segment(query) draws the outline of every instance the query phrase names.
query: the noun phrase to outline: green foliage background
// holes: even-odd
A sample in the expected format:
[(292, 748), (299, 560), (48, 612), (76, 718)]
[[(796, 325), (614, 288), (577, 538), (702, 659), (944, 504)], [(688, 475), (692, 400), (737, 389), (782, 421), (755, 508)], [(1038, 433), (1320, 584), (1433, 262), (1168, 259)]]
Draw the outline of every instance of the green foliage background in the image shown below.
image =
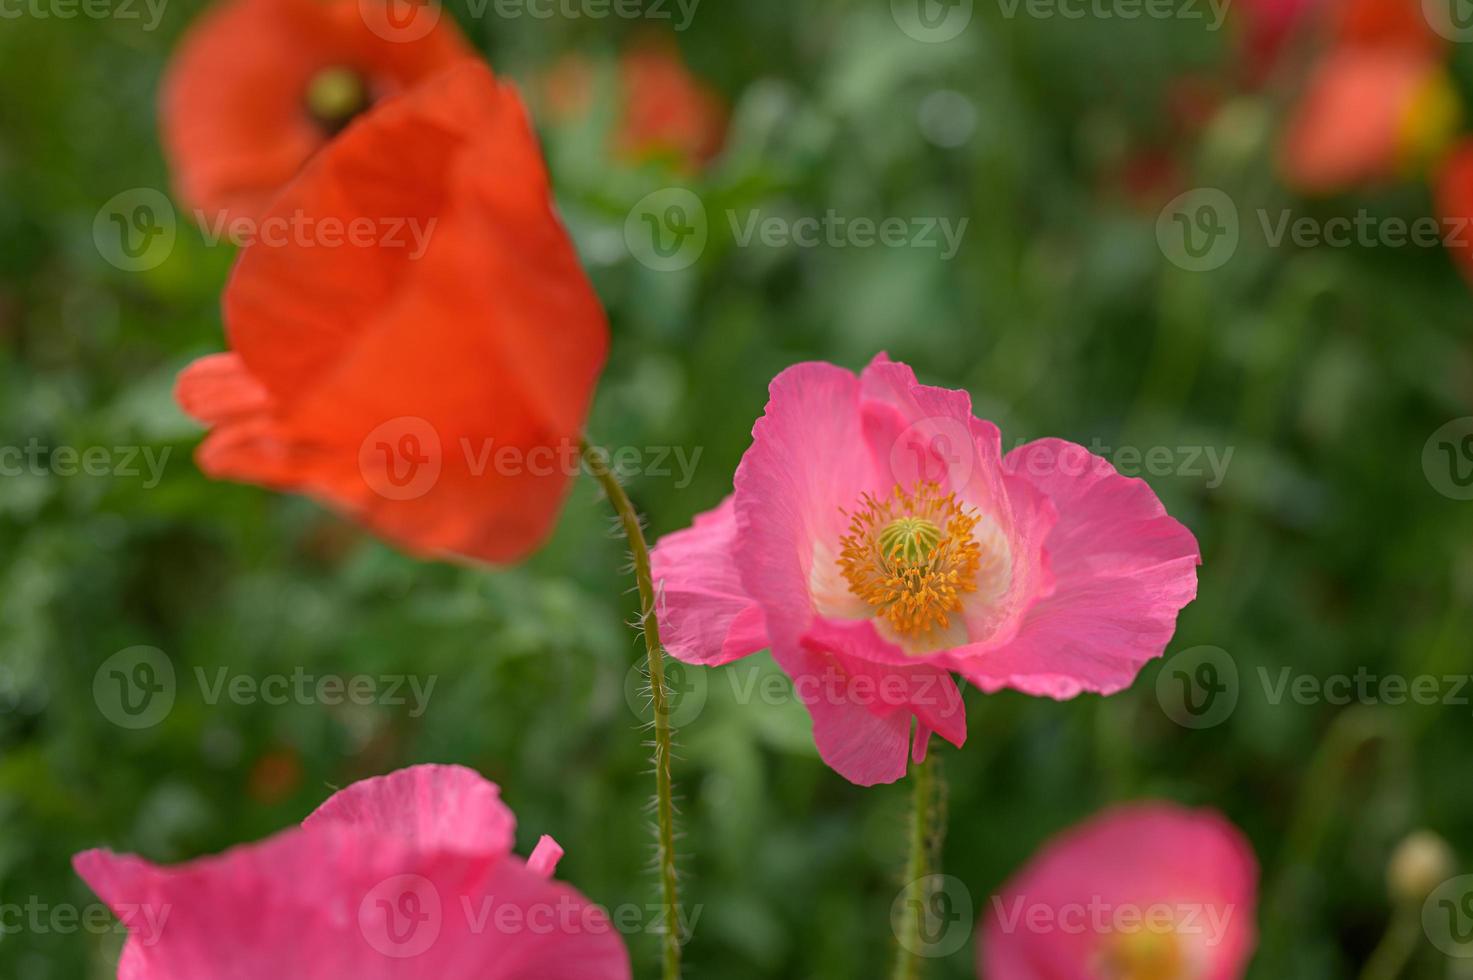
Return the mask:
[[(1050, 435), (1114, 446), (1232, 449), (1225, 482), (1177, 472), (1150, 482), (1203, 544), (1200, 599), (1185, 611), (1169, 654), (1207, 644), (1228, 650), (1243, 677), (1241, 702), (1226, 724), (1196, 732), (1172, 723), (1156, 700), (1157, 662), (1123, 695), (1064, 703), (968, 691), (969, 744), (941, 751), (951, 787), (945, 870), (966, 885), (976, 907), (1048, 837), (1111, 802), (1155, 796), (1219, 808), (1247, 832), (1264, 866), (1263, 939), (1253, 978), (1353, 977), (1391, 916), (1383, 879), (1389, 848), (1416, 826), (1436, 829), (1473, 861), (1472, 707), (1269, 703), (1257, 673), (1469, 673), (1473, 506), (1438, 494), (1422, 471), (1423, 446), (1438, 427), (1473, 412), (1469, 290), (1440, 249), (1267, 247), (1252, 215), (1258, 207), (1308, 213), (1430, 214), (1429, 192), (1415, 179), (1361, 198), (1301, 203), (1274, 182), (1272, 134), (1287, 91), (1236, 96), (1199, 137), (1183, 140), (1165, 120), (1180, 77), (1231, 78), (1235, 21), (1216, 34), (1195, 20), (1009, 19), (987, 2), (956, 41), (924, 45), (902, 33), (882, 0), (706, 0), (679, 41), (688, 61), (733, 103), (727, 154), (698, 178), (609, 165), (593, 126), (545, 132), (560, 200), (612, 319), (614, 348), (589, 428), (597, 442), (701, 451), (693, 482), (645, 474), (628, 483), (656, 534), (676, 529), (724, 496), (775, 372), (812, 357), (858, 368), (881, 348), (913, 364), (924, 381), (968, 389), (1008, 442)], [(0, 903), (86, 906), (94, 899), (68, 868), (71, 853), (100, 844), (174, 862), (255, 839), (298, 821), (338, 785), (419, 761), (464, 762), (499, 782), (519, 818), (522, 852), (547, 831), (569, 849), (559, 874), (605, 905), (654, 901), (646, 749), (627, 690), (638, 653), (623, 553), (589, 479), (580, 480), (552, 545), (524, 566), (494, 573), (416, 562), (354, 532), (309, 502), (203, 479), (189, 457), (199, 433), (171, 404), (172, 377), (193, 357), (222, 347), (218, 297), (234, 256), (183, 221), (170, 259), (150, 273), (123, 273), (102, 260), (91, 239), (94, 214), (120, 190), (168, 186), (153, 120), (158, 81), (169, 53), (202, 4), (171, 0), (157, 32), (130, 21), (22, 17), (0, 24), (0, 446), (146, 446), (172, 454), (157, 488), (130, 477), (4, 476), (0, 496)], [(692, 979), (879, 977), (893, 942), (887, 919), (904, 850), (904, 788), (856, 789), (818, 762), (801, 708), (737, 702), (735, 682), (716, 672), (678, 737), (686, 899), (703, 907), (687, 962)], [(1190, 274), (1167, 262), (1155, 240), (1159, 202), (1135, 203), (1111, 176), (1138, 150), (1170, 153), (1188, 186), (1223, 187), (1244, 214), (1243, 244), (1222, 269)], [(968, 218), (961, 254), (945, 263), (930, 249), (736, 247), (725, 213)], [(193, 677), (231, 674), (413, 674), (438, 678), (429, 709), (207, 704)], [(457, 0), (449, 8), (502, 74), (526, 82), (568, 49), (605, 59), (648, 22), (480, 17)], [(622, 252), (623, 220), (640, 196), (675, 182), (692, 187), (712, 217), (710, 246), (686, 272), (653, 273)], [(93, 674), (112, 653), (141, 643), (166, 651), (180, 674), (180, 697), (164, 723), (140, 732), (114, 727), (92, 701)], [(119, 937), (24, 929), (0, 937), (0, 979), (108, 977)], [(975, 114), (970, 139), (948, 148), (925, 138), (923, 100), (941, 88), (963, 93)], [(1454, 964), (1422, 942), (1405, 976), (1448, 977)], [(974, 976), (971, 944), (932, 967), (935, 978)], [(654, 976), (655, 938), (632, 935), (637, 976)], [(270, 762), (301, 773), (269, 791)]]

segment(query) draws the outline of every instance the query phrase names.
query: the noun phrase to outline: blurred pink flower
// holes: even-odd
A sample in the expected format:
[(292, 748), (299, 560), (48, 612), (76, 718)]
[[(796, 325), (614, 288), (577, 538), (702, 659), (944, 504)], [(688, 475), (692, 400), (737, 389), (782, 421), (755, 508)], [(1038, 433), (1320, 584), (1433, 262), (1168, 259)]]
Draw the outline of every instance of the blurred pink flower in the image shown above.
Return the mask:
[(1256, 943), (1257, 862), (1249, 844), (1235, 827), (1213, 811), (1186, 809), (1166, 802), (1114, 807), (1048, 843), (1027, 867), (993, 896), (983, 916), (977, 968), (989, 980), (1078, 980), (1082, 978), (1195, 978), (1199, 980), (1235, 980), (1243, 975)]
[(964, 709), (951, 670), (989, 692), (1005, 688), (1062, 699), (1087, 691), (1111, 694), (1129, 685), (1144, 662), (1161, 654), (1174, 631), (1178, 611), (1195, 596), (1198, 547), (1192, 533), (1171, 517), (1145, 482), (1119, 476), (1108, 462), (1071, 443), (1044, 439), (1002, 454), (997, 426), (974, 418), (967, 393), (920, 385), (909, 368), (880, 356), (859, 376), (827, 363), (805, 363), (785, 370), (771, 384), (769, 402), (735, 476), (735, 493), (684, 530), (661, 539), (652, 555), (664, 638), (673, 656), (691, 664), (723, 664), (769, 646), (812, 717), (818, 751), (831, 768), (860, 785), (895, 781), (907, 771), (907, 747), (919, 761), (933, 731), (959, 747), (965, 740)]
[(292, 977), (301, 980), (419, 980), (629, 980), (628, 952), (604, 913), (571, 887), (549, 880), (562, 850), (545, 836), (526, 863), (511, 854), (515, 817), (502, 802), (496, 785), (462, 767), (423, 765), (359, 782), (334, 795), (295, 830), (177, 867), (163, 869), (135, 857), (94, 850), (76, 856), (75, 869), (130, 928), (118, 973), (119, 980)]

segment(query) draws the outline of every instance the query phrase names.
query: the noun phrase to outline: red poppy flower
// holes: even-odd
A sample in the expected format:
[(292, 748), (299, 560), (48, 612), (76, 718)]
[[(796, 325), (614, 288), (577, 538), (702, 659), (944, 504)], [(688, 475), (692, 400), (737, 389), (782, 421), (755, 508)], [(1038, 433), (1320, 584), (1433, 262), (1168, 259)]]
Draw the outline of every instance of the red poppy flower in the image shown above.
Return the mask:
[(231, 352), (202, 358), (181, 374), (176, 395), (187, 412), (214, 427), (197, 453), (206, 474), (313, 495), (413, 552), (508, 562), (524, 556), (547, 535), (577, 463), (577, 441), (608, 344), (606, 319), (552, 206), (544, 163), (520, 98), (478, 62), (468, 60), (397, 98), (386, 100), (319, 153), (262, 218), (262, 238), (243, 251), (223, 302)]
[(351, 120), (375, 101), (401, 91), (472, 53), (457, 28), (433, 6), (400, 0), (224, 0), (190, 29), (166, 72), (161, 99), (162, 139), (178, 195), (186, 206), (206, 212), (205, 221), (238, 216), (257, 217), (304, 163)]
[[(621, 56), (618, 66), (617, 117), (612, 147), (619, 156), (637, 162), (654, 158), (668, 159), (682, 170), (693, 171), (709, 162), (721, 150), (726, 130), (726, 107), (714, 90), (689, 71), (674, 44), (652, 38), (632, 47)], [(597, 67), (576, 53), (562, 58), (545, 77), (543, 91), (549, 111), (555, 118), (575, 119), (591, 110), (598, 79)]]
[(1326, 10), (1331, 38), (1339, 44), (1361, 44), (1383, 48), (1396, 47), (1427, 53), (1440, 52), (1445, 46), (1445, 40), (1435, 33), (1421, 3), (1410, 0), (1343, 0), (1328, 6)]
[(1288, 183), (1305, 194), (1336, 193), (1358, 185), (1382, 182), (1407, 173), (1437, 156), (1454, 131), (1460, 110), (1452, 85), (1438, 57), (1400, 46), (1379, 47), (1349, 45), (1330, 52), (1317, 64), (1301, 101), (1289, 119), (1280, 152), (1280, 170)]
[(1469, 279), (1473, 281), (1473, 139), (1464, 139), (1450, 152), (1440, 168), (1436, 190), (1437, 211), (1443, 219), (1447, 245), (1456, 264)]

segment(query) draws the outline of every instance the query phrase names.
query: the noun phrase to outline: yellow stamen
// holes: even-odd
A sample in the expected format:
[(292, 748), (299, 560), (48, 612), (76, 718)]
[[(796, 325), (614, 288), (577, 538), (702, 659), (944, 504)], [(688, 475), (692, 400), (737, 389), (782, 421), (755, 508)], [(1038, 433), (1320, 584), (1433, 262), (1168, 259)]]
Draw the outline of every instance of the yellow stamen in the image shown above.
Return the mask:
[(1190, 980), (1191, 976), (1187, 960), (1177, 936), (1168, 932), (1137, 931), (1116, 934), (1100, 958), (1100, 973), (1104, 980)]
[(900, 635), (912, 638), (950, 627), (950, 616), (962, 610), (962, 595), (976, 591), (981, 552), (973, 533), (980, 516), (957, 502), (954, 494), (943, 494), (937, 484), (921, 483), (909, 494), (897, 485), (888, 498), (878, 499), (866, 493), (861, 499), (862, 508), (851, 516), (850, 532), (842, 538), (838, 564), (853, 594), (867, 602)]
[(306, 106), (313, 118), (332, 135), (339, 131), (369, 106), (369, 95), (364, 78), (355, 70), (343, 67), (331, 67), (318, 72), (309, 82), (306, 95)]

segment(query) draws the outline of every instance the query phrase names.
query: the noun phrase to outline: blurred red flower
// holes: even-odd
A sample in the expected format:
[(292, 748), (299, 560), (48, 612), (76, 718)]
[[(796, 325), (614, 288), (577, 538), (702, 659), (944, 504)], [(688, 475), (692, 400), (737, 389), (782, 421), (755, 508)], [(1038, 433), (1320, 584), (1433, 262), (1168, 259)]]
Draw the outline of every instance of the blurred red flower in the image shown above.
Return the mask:
[(1419, 0), (1341, 0), (1326, 6), (1326, 18), (1331, 39), (1338, 44), (1364, 44), (1383, 48), (1400, 47), (1431, 54), (1442, 52), (1446, 43), (1432, 28)]
[(1448, 155), (1439, 172), (1435, 193), (1438, 213), (1444, 223), (1444, 240), (1456, 264), (1469, 279), (1473, 281), (1473, 139), (1463, 139)]
[[(683, 171), (694, 171), (707, 163), (722, 149), (728, 113), (718, 93), (689, 70), (675, 45), (662, 39), (645, 39), (622, 53), (617, 68), (616, 119), (611, 150), (626, 160), (641, 162), (651, 159), (667, 159)], [(565, 120), (583, 118), (593, 109), (598, 81), (598, 67), (583, 55), (573, 54), (562, 57), (545, 77), (541, 89), (552, 117)]]
[(1437, 157), (1455, 130), (1459, 114), (1458, 100), (1438, 55), (1403, 46), (1346, 45), (1330, 52), (1314, 67), (1301, 100), (1289, 118), (1280, 147), (1279, 168), (1287, 184), (1304, 193), (1327, 194), (1388, 180), (1414, 171)]
[(399, 97), (386, 100), (324, 149), (280, 195), (262, 221), (263, 237), (243, 251), (223, 301), (231, 352), (197, 360), (180, 377), (176, 395), (187, 412), (213, 427), (197, 453), (206, 474), (312, 495), (415, 553), (509, 562), (525, 556), (548, 535), (577, 464), (577, 443), (608, 344), (606, 318), (555, 213), (542, 157), (520, 99), (479, 62), (468, 60)]
[[(366, 108), (472, 53), (458, 30), (435, 6), (398, 0), (224, 0), (193, 25), (170, 64), (163, 83), (160, 110), (162, 140), (179, 199), (210, 223), (234, 217), (258, 218), (274, 196), (324, 144)], [(410, 11), (408, 18), (391, 19), (390, 1)]]

